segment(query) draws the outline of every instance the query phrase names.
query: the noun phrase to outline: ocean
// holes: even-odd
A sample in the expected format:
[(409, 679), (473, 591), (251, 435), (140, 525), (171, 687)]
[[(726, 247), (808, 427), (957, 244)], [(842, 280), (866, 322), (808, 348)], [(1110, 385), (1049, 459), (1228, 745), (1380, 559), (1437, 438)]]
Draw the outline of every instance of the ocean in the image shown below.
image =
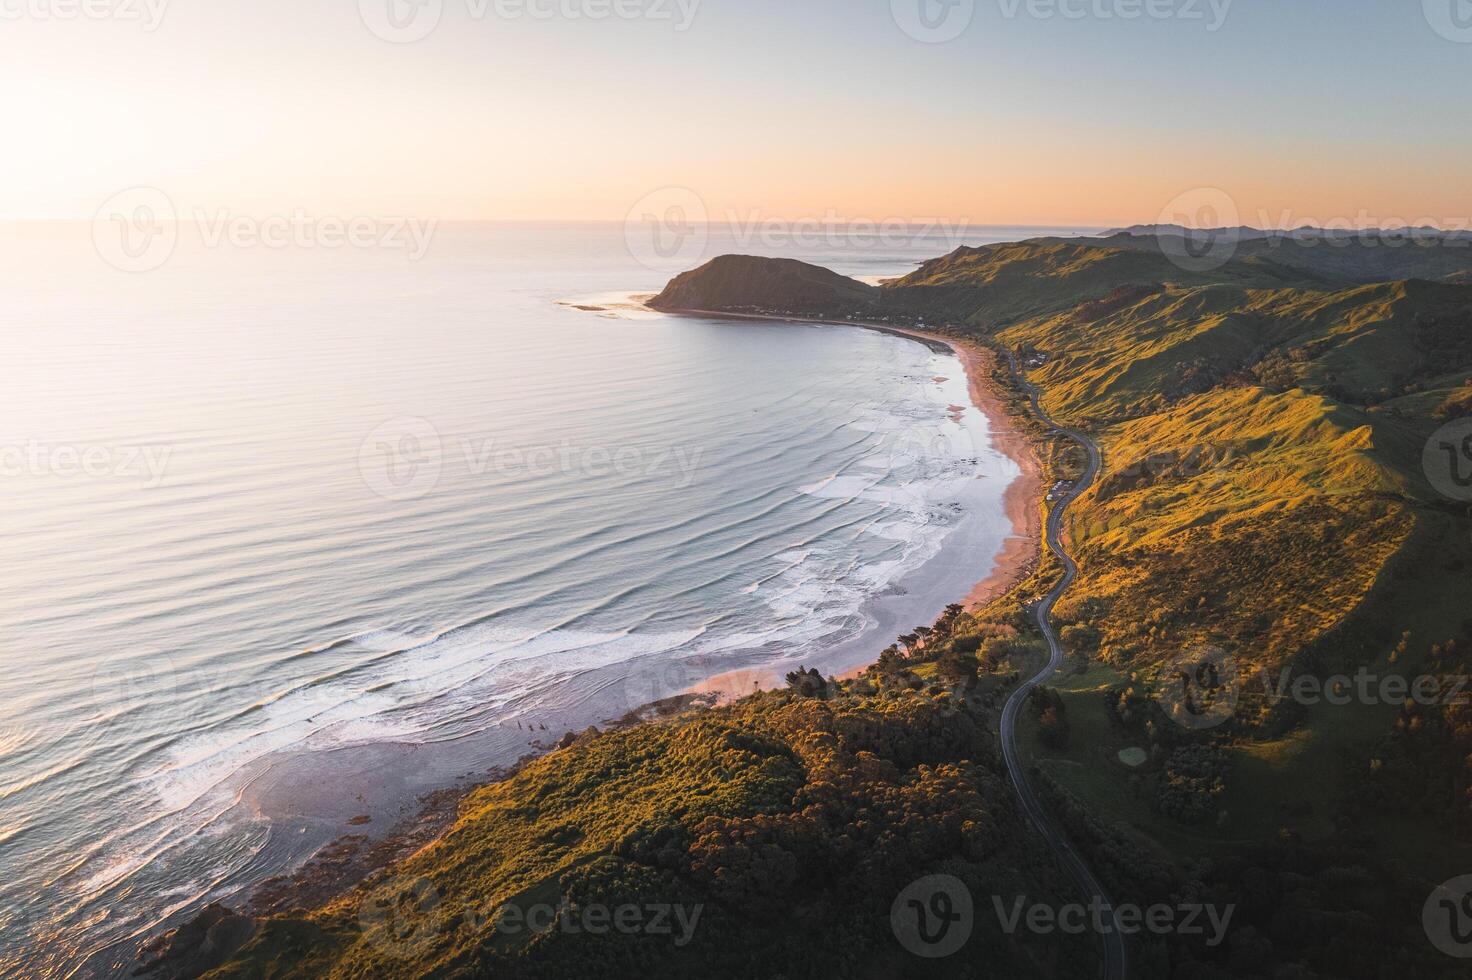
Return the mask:
[(959, 245), (1032, 237), (1040, 228), (751, 242), (727, 227), (710, 235), (699, 256), (644, 253), (619, 225), (438, 225), (423, 250), (208, 240), (186, 232), (158, 268), (118, 269), (87, 225), (11, 226), (4, 235), (0, 322), (8, 364), (0, 399), (0, 627), (6, 640), (0, 677), (0, 976), (125, 976), (140, 939), (214, 901), (239, 902), (256, 882), (291, 869), (342, 833), (382, 831), (416, 811), (415, 799), (731, 671), (783, 672), (805, 664), (834, 674), (866, 664), (899, 633), (930, 620), (984, 577), (1009, 530), (1001, 499), (1017, 468), (993, 447), (955, 356), (917, 342), (859, 328), (668, 317), (638, 307), (675, 270), (660, 263), (744, 250), (790, 255), (870, 279), (900, 274)]

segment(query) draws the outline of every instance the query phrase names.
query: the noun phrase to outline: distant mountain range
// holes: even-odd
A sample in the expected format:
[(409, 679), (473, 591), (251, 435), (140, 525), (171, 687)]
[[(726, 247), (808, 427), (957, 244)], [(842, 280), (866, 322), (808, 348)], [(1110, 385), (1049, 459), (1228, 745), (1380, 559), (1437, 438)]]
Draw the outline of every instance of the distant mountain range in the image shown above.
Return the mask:
[(1104, 240), (1120, 237), (1139, 238), (1192, 238), (1199, 241), (1235, 240), (1240, 241), (1273, 241), (1296, 240), (1338, 244), (1350, 241), (1372, 241), (1379, 244), (1440, 243), (1455, 241), (1472, 244), (1472, 230), (1446, 230), (1425, 225), (1408, 225), (1396, 228), (1319, 228), (1309, 225), (1293, 228), (1254, 228), (1244, 224), (1234, 228), (1187, 228), (1183, 225), (1164, 224), (1160, 225), (1131, 225), (1127, 228), (1112, 228), (1097, 235)]
[(1446, 230), (1428, 226), (1409, 226), (1394, 228), (1328, 229), (1307, 225), (1290, 229), (1262, 229), (1249, 226), (1206, 228), (1190, 228), (1177, 224), (1140, 224), (1101, 232), (1098, 237), (1106, 239), (1118, 236), (1143, 237), (1171, 236), (1210, 239), (1234, 237), (1242, 241), (1291, 238), (1348, 241), (1358, 238), (1373, 239), (1413, 238), (1419, 240), (1439, 240), (1460, 239), (1472, 242), (1472, 230)]

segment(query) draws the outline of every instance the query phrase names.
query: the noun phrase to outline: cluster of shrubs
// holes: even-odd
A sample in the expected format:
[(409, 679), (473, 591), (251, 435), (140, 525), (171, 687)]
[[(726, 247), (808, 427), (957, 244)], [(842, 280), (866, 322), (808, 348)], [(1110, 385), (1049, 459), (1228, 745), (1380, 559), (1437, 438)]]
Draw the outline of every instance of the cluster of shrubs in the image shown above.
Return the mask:
[(1409, 698), (1400, 708), (1392, 730), (1378, 741), (1358, 767), (1354, 802), (1374, 810), (1405, 815), (1430, 814), (1441, 828), (1460, 839), (1472, 841), (1472, 681), (1472, 643), (1453, 639), (1432, 646), (1427, 672), (1440, 680), (1436, 693), (1428, 698)]
[(1461, 978), (1466, 967), (1430, 946), (1420, 927), (1420, 911), (1433, 885), (1382, 854), (1374, 835), (1345, 815), (1329, 837), (1311, 842), (1286, 829), (1273, 838), (1191, 862), (1175, 863), (1128, 825), (1103, 823), (1056, 784), (1043, 779), (1045, 793), (1064, 830), (1106, 884), (1115, 903), (1154, 904), (1206, 903), (1233, 910), (1225, 942), (1212, 946), (1203, 937), (1179, 933), (1159, 937), (1137, 936), (1131, 948), (1131, 975), (1142, 980), (1225, 980), (1250, 976), (1306, 980), (1315, 977), (1376, 980), (1392, 977)]
[(1132, 675), (1134, 682), (1125, 686), (1106, 689), (1102, 694), (1107, 712), (1114, 724), (1131, 735), (1148, 742), (1151, 767), (1135, 784), (1149, 794), (1152, 806), (1161, 814), (1186, 825), (1200, 825), (1213, 820), (1223, 826), (1227, 818), (1220, 806), (1230, 775), (1230, 763), (1225, 747), (1230, 734), (1223, 731), (1186, 729), (1172, 722), (1159, 704), (1139, 681), (1138, 675)]
[(1230, 767), (1226, 754), (1216, 745), (1204, 743), (1177, 746), (1167, 757), (1157, 779), (1156, 804), (1161, 813), (1184, 824), (1200, 824), (1212, 819), (1224, 819), (1219, 808), (1220, 799), (1225, 792)]
[(1034, 689), (1029, 696), (1031, 706), (1039, 731), (1039, 735), (1045, 746), (1055, 751), (1066, 751), (1069, 745), (1071, 733), (1067, 717), (1066, 706), (1057, 690), (1038, 687)]
[(881, 652), (877, 661), (865, 672), (864, 679), (880, 690), (901, 688), (915, 690), (942, 688), (957, 697), (967, 697), (977, 692), (981, 678), (996, 674), (1038, 648), (1035, 639), (1024, 636), (1018, 625), (1019, 619), (988, 619), (965, 612), (961, 605), (950, 605), (932, 627), (918, 627)]

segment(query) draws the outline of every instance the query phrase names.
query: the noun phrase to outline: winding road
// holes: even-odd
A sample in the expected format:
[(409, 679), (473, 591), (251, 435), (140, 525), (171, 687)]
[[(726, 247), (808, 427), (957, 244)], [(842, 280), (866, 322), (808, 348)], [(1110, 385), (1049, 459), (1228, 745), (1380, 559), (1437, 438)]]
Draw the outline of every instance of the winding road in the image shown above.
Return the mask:
[[(1021, 375), (1014, 353), (1007, 351), (1012, 376), (1028, 395), (1037, 416), (1056, 433), (1068, 436), (1084, 448), (1088, 458), (1086, 471), (1074, 487), (1056, 503), (1047, 517), (1045, 536), (1047, 546), (1065, 567), (1063, 577), (1032, 611), (1050, 649), (1050, 661), (1039, 673), (1019, 686), (1004, 705), (999, 729), (1005, 763), (1025, 812), (1064, 866), (1080, 891), (1088, 898), (1090, 907), (1104, 910), (1099, 921), (1114, 922), (1114, 910), (1102, 886), (1042, 805), (1029, 779), (1018, 749), (1016, 735), (1017, 719), (1031, 692), (1049, 681), (1064, 663), (1063, 649), (1051, 617), (1055, 605), (1078, 577), (1078, 566), (1063, 546), (1063, 520), (1069, 507), (1095, 481), (1102, 463), (1097, 445), (1083, 433), (1059, 427), (1042, 408), (1039, 390)], [(1102, 980), (1124, 980), (1128, 971), (1125, 939), (1117, 927), (1103, 931), (1104, 958), (1101, 967)]]

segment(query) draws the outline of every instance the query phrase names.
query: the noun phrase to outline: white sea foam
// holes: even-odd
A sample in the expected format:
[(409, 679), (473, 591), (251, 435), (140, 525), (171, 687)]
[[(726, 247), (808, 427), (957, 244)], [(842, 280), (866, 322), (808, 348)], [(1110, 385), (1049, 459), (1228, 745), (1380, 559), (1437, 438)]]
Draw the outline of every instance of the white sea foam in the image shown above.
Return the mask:
[[(449, 631), (423, 644), (398, 649), (385, 663), (375, 658), (361, 670), (328, 682), (305, 684), (229, 724), (180, 742), (169, 751), (166, 763), (145, 782), (163, 806), (174, 811), (188, 806), (214, 787), (260, 758), (289, 749), (324, 749), (375, 741), (412, 740), (457, 711), (468, 688), (474, 690), (474, 703), (486, 709), (514, 701), (527, 692), (523, 685), (504, 683), (517, 675), (519, 666), (534, 664), (537, 683), (545, 684), (560, 676), (681, 647), (700, 635), (698, 630), (650, 635), (569, 630), (542, 632), (500, 625), (482, 624)], [(378, 633), (369, 649), (381, 651), (391, 634)], [(484, 689), (494, 685), (498, 688), (488, 698)]]
[[(308, 751), (381, 742), (444, 743), (425, 757), (477, 764), (527, 750), (516, 720), (590, 725), (726, 670), (814, 657), (852, 639), (871, 617), (910, 617), (906, 604), (886, 604), (961, 522), (954, 506), (973, 474), (975, 411), (951, 412), (966, 401), (964, 375), (955, 359), (879, 333), (665, 319), (613, 290), (630, 279), (606, 259), (624, 254), (620, 235), (559, 239), (553, 263), (541, 237), (477, 231), (463, 252), (447, 239), (422, 266), (303, 266), (291, 278), (217, 261), (118, 297), (116, 279), (35, 295), (49, 326), (28, 338), (26, 370), (0, 396), (9, 425), (57, 442), (176, 445), (164, 485), (152, 493), (107, 480), (15, 487), (6, 526), (45, 560), (27, 566), (27, 588), (3, 595), (16, 631), (41, 651), (34, 670), (0, 681), (8, 704), (35, 693), (61, 718), (96, 701), (92, 665), (117, 658), (179, 667), (125, 678), (139, 697), (110, 703), (80, 744), (46, 728), (48, 715), (18, 717), (37, 737), (0, 757), (20, 767), (0, 804), (0, 906), (45, 905), (33, 928), (0, 926), (0, 974), (49, 954), (45, 935), (70, 935), (85, 949), (125, 939), (200, 883), (211, 899), (301, 856), (250, 810)], [(701, 447), (704, 466), (685, 487), (659, 477), (607, 479), (579, 470), (523, 482), (474, 473), (457, 454), (469, 444), (560, 446)], [(363, 437), (402, 415), (432, 422), (446, 458), (434, 490), (410, 501), (385, 501), (364, 478)], [(114, 341), (121, 323), (145, 372), (117, 372)], [(87, 848), (57, 847), (35, 827), (59, 818)], [(566, 295), (633, 321), (624, 325), (555, 303)]]

